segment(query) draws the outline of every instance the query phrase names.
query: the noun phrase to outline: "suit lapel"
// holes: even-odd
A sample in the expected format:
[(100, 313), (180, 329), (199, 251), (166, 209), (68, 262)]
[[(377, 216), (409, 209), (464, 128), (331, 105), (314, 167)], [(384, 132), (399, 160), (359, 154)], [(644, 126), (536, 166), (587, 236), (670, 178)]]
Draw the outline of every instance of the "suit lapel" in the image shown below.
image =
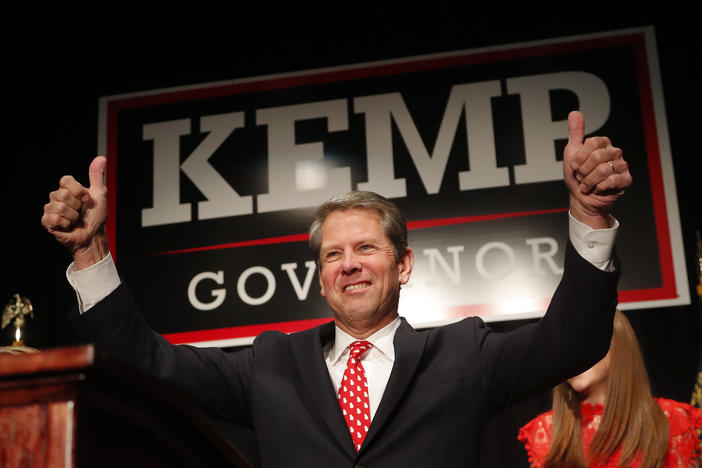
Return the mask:
[(394, 410), (409, 385), (423, 354), (428, 334), (424, 333), (418, 333), (402, 318), (402, 322), (394, 337), (395, 361), (384, 393), (361, 450), (371, 441), (384, 425)]
[(322, 350), (323, 346), (334, 338), (334, 323), (330, 322), (314, 329), (290, 335), (291, 343), (290, 348), (302, 381), (297, 383), (300, 397), (311, 413), (319, 423), (327, 427), (329, 431), (350, 456), (355, 457), (356, 452), (331, 382), (328, 369), (324, 360)]

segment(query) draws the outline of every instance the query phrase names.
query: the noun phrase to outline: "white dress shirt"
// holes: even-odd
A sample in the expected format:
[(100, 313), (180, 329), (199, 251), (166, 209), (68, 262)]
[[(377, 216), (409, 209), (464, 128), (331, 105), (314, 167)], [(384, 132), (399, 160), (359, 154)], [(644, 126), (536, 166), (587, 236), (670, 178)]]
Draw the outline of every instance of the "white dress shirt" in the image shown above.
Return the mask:
[[(394, 363), (395, 355), (393, 341), (395, 332), (401, 323), (400, 317), (396, 317), (393, 321), (364, 340), (371, 343), (372, 347), (361, 356), (361, 362), (364, 368), (369, 390), (370, 417), (372, 421), (384, 392)], [(323, 354), (337, 396), (346, 366), (350, 351), (347, 346), (358, 340), (337, 327), (335, 329), (335, 339), (324, 347)]]

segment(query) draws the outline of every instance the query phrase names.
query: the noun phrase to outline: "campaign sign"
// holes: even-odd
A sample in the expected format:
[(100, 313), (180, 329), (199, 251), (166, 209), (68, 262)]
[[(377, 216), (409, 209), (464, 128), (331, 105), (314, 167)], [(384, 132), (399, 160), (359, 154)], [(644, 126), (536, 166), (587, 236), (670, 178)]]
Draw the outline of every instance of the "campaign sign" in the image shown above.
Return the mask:
[(623, 150), (636, 183), (613, 209), (621, 225), (616, 252), (626, 266), (618, 293), (623, 309), (689, 303), (671, 159), (653, 29), (640, 29), (320, 69), (101, 98), (100, 152), (108, 156), (109, 224), (111, 251), (147, 322), (174, 343), (226, 346), (247, 344), (262, 330), (297, 331), (331, 320), (331, 311), (319, 291), (318, 271), (307, 245), (307, 231), (317, 206), (332, 196), (352, 190), (373, 190), (395, 201), (406, 216), (416, 263), (410, 282), (401, 290), (400, 311), (415, 327), (431, 327), (478, 314), (488, 321), (542, 316), (561, 276), (568, 233), (568, 192), (563, 181), (562, 153), (568, 137), (567, 116), (574, 109), (585, 115), (587, 136), (606, 135)]

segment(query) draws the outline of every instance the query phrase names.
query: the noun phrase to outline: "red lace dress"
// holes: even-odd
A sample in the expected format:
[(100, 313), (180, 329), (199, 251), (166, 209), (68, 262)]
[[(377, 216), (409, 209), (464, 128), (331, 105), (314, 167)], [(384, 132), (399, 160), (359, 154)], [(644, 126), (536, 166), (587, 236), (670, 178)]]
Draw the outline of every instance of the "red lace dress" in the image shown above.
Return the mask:
[[(702, 428), (702, 410), (687, 404), (661, 398), (656, 400), (668, 419), (670, 430), (669, 447), (663, 464), (663, 468), (686, 468), (694, 466), (702, 460), (702, 452), (700, 448), (700, 442), (697, 431)], [(552, 410), (538, 416), (520, 429), (518, 439), (524, 443), (532, 467), (542, 468), (550, 446), (552, 426)], [(581, 435), (586, 453), (589, 445), (601, 420), (603, 409), (602, 405), (592, 405), (584, 403), (581, 406), (581, 415), (583, 427)], [(617, 451), (605, 464), (592, 464), (590, 468), (616, 468), (621, 453)], [(639, 466), (641, 462), (639, 454), (631, 466), (634, 468)]]

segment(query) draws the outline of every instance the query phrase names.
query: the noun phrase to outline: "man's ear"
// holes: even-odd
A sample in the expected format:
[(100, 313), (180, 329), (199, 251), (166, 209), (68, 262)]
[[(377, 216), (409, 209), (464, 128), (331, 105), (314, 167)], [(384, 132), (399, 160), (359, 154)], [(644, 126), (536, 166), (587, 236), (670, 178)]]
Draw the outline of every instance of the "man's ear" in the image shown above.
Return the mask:
[(414, 258), (413, 250), (407, 246), (404, 254), (398, 263), (399, 280), (402, 285), (406, 284), (409, 281), (413, 267)]

